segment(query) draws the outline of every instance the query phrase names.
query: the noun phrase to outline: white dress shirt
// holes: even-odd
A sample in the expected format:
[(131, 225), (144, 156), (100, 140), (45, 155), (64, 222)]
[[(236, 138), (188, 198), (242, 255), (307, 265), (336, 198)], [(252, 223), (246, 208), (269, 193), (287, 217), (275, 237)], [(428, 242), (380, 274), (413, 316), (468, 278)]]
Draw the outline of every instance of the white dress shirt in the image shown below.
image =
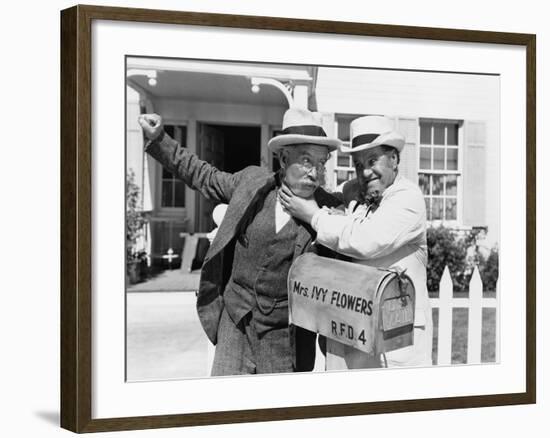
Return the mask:
[(279, 196), (276, 196), (275, 213), (276, 233), (278, 233), (285, 225), (290, 219), (291, 217), (283, 208), (279, 200)]

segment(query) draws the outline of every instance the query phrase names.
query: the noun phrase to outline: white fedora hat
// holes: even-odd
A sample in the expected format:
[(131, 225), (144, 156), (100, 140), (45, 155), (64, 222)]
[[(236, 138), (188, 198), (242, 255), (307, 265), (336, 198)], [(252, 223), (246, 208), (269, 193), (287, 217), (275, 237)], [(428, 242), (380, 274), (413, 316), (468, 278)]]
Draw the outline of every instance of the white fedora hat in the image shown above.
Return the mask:
[(350, 148), (342, 145), (340, 149), (342, 153), (351, 153), (360, 151), (383, 145), (391, 146), (401, 152), (405, 143), (405, 139), (402, 135), (395, 131), (392, 121), (388, 118), (383, 116), (363, 116), (352, 121), (350, 125)]
[(336, 138), (328, 138), (322, 126), (321, 114), (316, 112), (311, 112), (305, 109), (290, 108), (285, 113), (283, 119), (282, 134), (271, 139), (268, 143), (268, 149), (274, 152), (285, 146), (289, 146), (307, 143), (324, 146), (328, 147), (330, 153), (335, 150), (341, 145), (341, 141)]

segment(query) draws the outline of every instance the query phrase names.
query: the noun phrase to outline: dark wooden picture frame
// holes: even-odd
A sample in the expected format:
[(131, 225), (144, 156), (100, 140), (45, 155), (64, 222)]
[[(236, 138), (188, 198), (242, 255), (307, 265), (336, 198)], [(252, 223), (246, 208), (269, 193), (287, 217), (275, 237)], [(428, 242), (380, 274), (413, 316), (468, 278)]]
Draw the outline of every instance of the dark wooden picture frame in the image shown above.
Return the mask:
[[(88, 6), (76, 6), (61, 12), (61, 426), (75, 432), (86, 432), (266, 421), (461, 408), (535, 403), (536, 397), (536, 186), (535, 151), (536, 79), (535, 75), (536, 35), (524, 34), (324, 21), (248, 16)], [(327, 405), (120, 418), (92, 419), (92, 256), (92, 162), (91, 151), (92, 117), (91, 62), (92, 24), (93, 20), (106, 20), (289, 31), (482, 43), (524, 46), (526, 50), (526, 181), (526, 343), (526, 391), (521, 393)]]

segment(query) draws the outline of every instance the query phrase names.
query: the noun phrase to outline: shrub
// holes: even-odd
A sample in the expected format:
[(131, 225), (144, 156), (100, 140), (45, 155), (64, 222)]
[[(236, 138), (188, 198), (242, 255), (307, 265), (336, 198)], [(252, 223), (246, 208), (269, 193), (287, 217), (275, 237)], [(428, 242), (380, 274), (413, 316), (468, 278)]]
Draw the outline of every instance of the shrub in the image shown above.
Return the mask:
[(498, 248), (494, 247), (486, 258), (482, 258), (478, 266), (480, 271), (480, 275), (484, 286), (484, 290), (489, 291), (496, 291), (496, 285), (499, 275), (499, 257)]
[(469, 290), (469, 284), (474, 266), (478, 266), (485, 291), (495, 291), (499, 271), (498, 258), (498, 249), (494, 247), (486, 257), (480, 252), (477, 243), (480, 231), (476, 229), (465, 231), (457, 231), (440, 225), (439, 227), (428, 227), (427, 232), (428, 259), (427, 278), (428, 291), (438, 291), (441, 278), (444, 268), (448, 265), (453, 284), (453, 289), (457, 292), (464, 292)]
[(467, 260), (469, 243), (463, 238), (458, 236), (456, 232), (443, 226), (427, 228), (428, 261), (427, 277), (428, 291), (439, 291), (439, 285), (445, 266), (448, 266), (453, 282), (454, 291), (461, 291), (468, 290), (468, 285), (469, 281)]
[(133, 170), (128, 170), (126, 178), (126, 250), (127, 262), (133, 260), (137, 254), (135, 246), (142, 232), (142, 229), (145, 223), (145, 218), (143, 212), (139, 209), (140, 191), (139, 186), (135, 182), (135, 175)]

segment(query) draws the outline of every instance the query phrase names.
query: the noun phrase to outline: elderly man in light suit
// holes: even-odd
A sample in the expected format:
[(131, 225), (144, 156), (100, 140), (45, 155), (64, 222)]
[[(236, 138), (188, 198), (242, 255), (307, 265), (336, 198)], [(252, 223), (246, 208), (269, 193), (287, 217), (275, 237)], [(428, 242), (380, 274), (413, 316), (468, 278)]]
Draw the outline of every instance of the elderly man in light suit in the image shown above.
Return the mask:
[(344, 195), (349, 198), (349, 193), (354, 193), (348, 205), (344, 216), (320, 207), (309, 200), (296, 197), (289, 191), (283, 188), (280, 195), (283, 206), (294, 216), (310, 224), (317, 233), (317, 242), (343, 255), (351, 257), (353, 261), (374, 267), (404, 270), (412, 280), (416, 293), (413, 345), (376, 356), (372, 356), (332, 340), (327, 340), (327, 369), (411, 366), (431, 366), (432, 336), (432, 317), (426, 283), (427, 249), (426, 238), (426, 212), (424, 198), (418, 186), (398, 173), (399, 155), (404, 145), (404, 138), (393, 129), (393, 124), (388, 118), (379, 116), (365, 116), (351, 122), (350, 147), (341, 147), (341, 152), (351, 154), (358, 178), (344, 186)]
[(306, 110), (290, 109), (284, 114), (282, 134), (270, 140), (268, 146), (271, 151), (277, 153), (281, 164), (281, 172), (277, 174), (255, 165), (233, 174), (221, 171), (201, 160), (164, 133), (161, 116), (155, 115), (141, 115), (139, 121), (149, 141), (145, 151), (188, 185), (210, 199), (228, 204), (227, 210), (205, 258), (202, 269), (197, 304), (199, 318), (210, 341), (216, 345), (212, 375), (225, 375), (306, 371), (313, 369), (315, 354), (315, 334), (298, 327), (289, 326), (288, 298), (286, 282), (289, 268), (295, 258), (306, 251), (316, 235), (310, 225), (291, 217), (283, 211), (276, 194), (283, 184), (297, 196), (315, 199), (321, 205), (335, 205), (339, 202), (319, 188), (324, 175), (324, 165), (330, 153), (340, 145), (339, 139), (327, 137), (322, 127), (320, 115)]

